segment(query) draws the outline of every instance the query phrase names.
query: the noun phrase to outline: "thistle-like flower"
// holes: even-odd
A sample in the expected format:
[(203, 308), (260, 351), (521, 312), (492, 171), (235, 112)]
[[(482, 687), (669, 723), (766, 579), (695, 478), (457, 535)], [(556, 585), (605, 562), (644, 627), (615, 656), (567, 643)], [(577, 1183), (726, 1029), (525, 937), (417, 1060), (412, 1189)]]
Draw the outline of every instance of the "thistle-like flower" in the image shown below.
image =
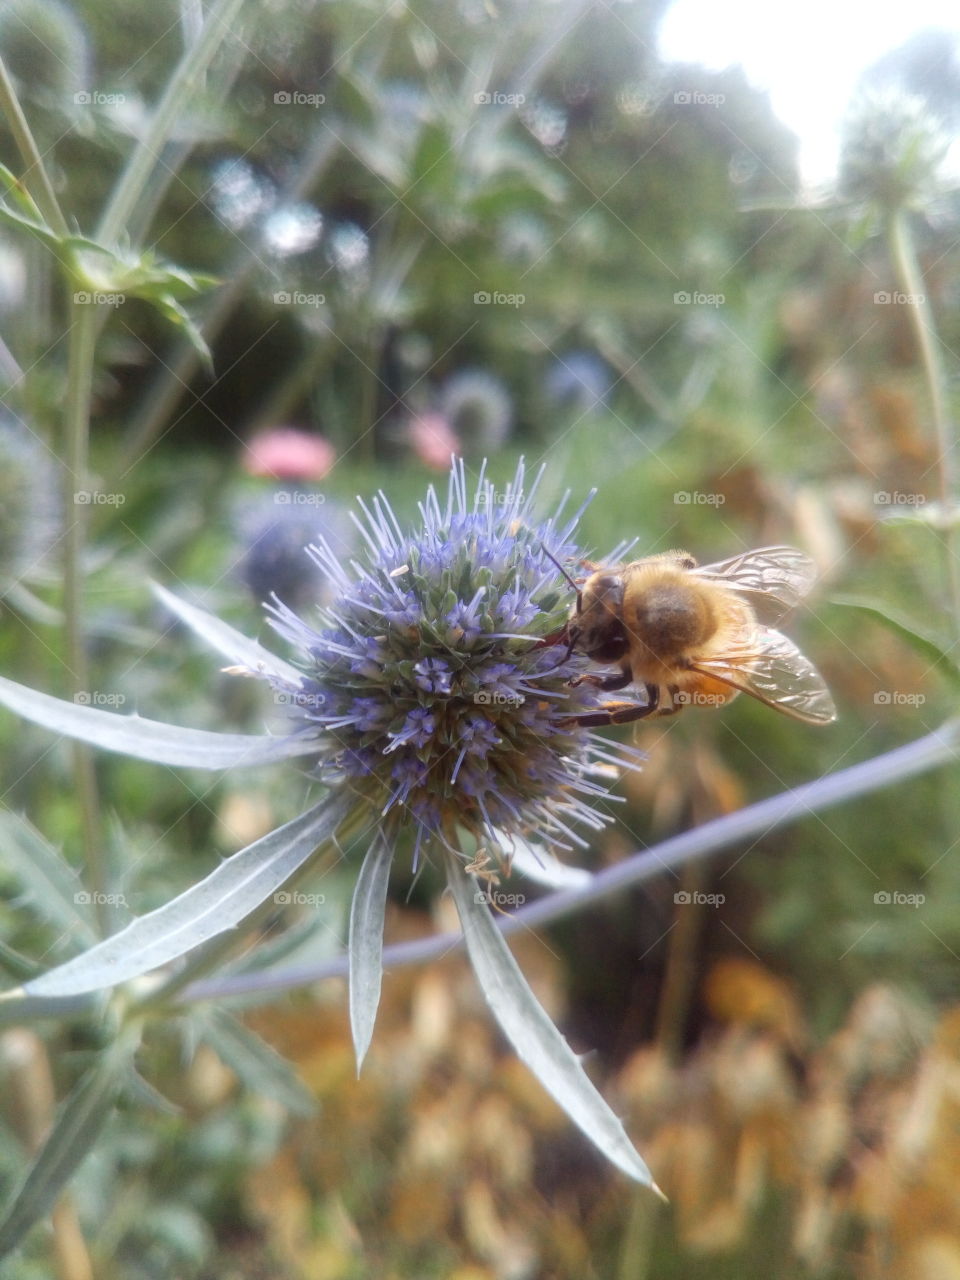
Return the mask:
[[(269, 607), (273, 627), (302, 654), (303, 677), (296, 687), (279, 675), (271, 678), (276, 694), (292, 704), (301, 734), (316, 736), (321, 777), (334, 787), (345, 785), (367, 801), (382, 822), (384, 839), (393, 844), (402, 828), (414, 826), (416, 852), (430, 842), (458, 849), (458, 827), (485, 847), (500, 851), (512, 833), (565, 848), (584, 843), (575, 826), (597, 827), (608, 818), (594, 807), (609, 791), (611, 744), (583, 733), (570, 717), (595, 705), (596, 691), (586, 684), (571, 688), (570, 677), (583, 668), (583, 660), (531, 642), (566, 619), (570, 592), (558, 589), (559, 574), (544, 549), (561, 558), (578, 554), (571, 540), (580, 512), (561, 523), (559, 515), (537, 524), (533, 517), (536, 483), (525, 493), (523, 465), (501, 494), (482, 475), (471, 501), (461, 462), (452, 469), (445, 506), (431, 489), (421, 509), (422, 528), (406, 535), (382, 493), (364, 511), (365, 562), (346, 565), (326, 541), (308, 549), (335, 592), (336, 602), (311, 626), (278, 601)], [(619, 762), (636, 764), (635, 752), (619, 749)]]
[(572, 540), (580, 513), (535, 520), (535, 481), (527, 491), (523, 464), (501, 493), (482, 474), (471, 499), (462, 462), (453, 464), (445, 504), (429, 489), (417, 531), (405, 534), (384, 495), (362, 507), (363, 556), (347, 564), (323, 541), (309, 552), (332, 586), (333, 603), (310, 624), (276, 598), (268, 607), (273, 628), (298, 649), (298, 666), (290, 665), (218, 620), (160, 588), (157, 593), (178, 615), (231, 660), (233, 671), (266, 679), (293, 721), (282, 736), (226, 735), (183, 729), (66, 703), (0, 679), (0, 702), (43, 725), (107, 748), (166, 763), (215, 769), (306, 756), (324, 787), (320, 803), (231, 857), (179, 897), (5, 998), (60, 1001), (117, 984), (176, 962), (171, 980), (181, 990), (193, 964), (210, 964), (210, 946), (195, 959), (199, 944), (220, 941), (324, 851), (363, 829), (374, 831), (358, 875), (349, 924), (350, 1015), (358, 1062), (370, 1044), (381, 986), (383, 922), (390, 865), (403, 833), (413, 833), (413, 857), (432, 856), (444, 861), (471, 961), (493, 1012), (522, 1058), (586, 1134), (625, 1172), (648, 1184), (651, 1176), (626, 1134), (530, 991), (465, 863), (482, 852), (505, 861), (515, 849), (533, 857), (541, 877), (570, 875), (541, 844), (569, 849), (586, 842), (576, 828), (598, 828), (610, 818), (603, 806), (617, 765), (636, 766), (639, 753), (590, 734), (574, 718), (596, 707), (596, 688), (571, 682), (586, 662), (560, 647), (536, 644), (567, 621), (571, 599), (556, 562), (580, 556)]
[(951, 141), (948, 131), (923, 99), (895, 88), (865, 92), (853, 103), (845, 123), (839, 175), (840, 190), (846, 197), (872, 205), (888, 214), (902, 209), (921, 208), (940, 193), (942, 186), (941, 168)]

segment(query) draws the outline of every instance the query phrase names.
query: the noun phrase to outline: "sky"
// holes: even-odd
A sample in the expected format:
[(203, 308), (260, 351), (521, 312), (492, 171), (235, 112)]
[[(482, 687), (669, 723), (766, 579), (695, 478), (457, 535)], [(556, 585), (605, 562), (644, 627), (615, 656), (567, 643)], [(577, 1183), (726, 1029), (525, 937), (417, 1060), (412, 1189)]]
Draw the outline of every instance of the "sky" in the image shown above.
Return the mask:
[(960, 0), (802, 0), (783, 0), (676, 0), (661, 24), (659, 47), (664, 62), (696, 62), (717, 70), (740, 63), (753, 86), (769, 91), (773, 111), (801, 138), (800, 163), (803, 180), (811, 187), (827, 184), (836, 171), (839, 126), (860, 73), (919, 29), (937, 27), (960, 34)]

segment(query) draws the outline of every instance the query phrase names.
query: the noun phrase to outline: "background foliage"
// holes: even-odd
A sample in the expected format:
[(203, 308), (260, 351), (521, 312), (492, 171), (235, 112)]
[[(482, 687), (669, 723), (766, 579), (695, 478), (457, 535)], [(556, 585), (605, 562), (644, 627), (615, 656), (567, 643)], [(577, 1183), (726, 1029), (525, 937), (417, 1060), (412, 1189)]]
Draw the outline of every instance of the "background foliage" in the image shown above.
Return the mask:
[[(192, 586), (244, 631), (262, 630), (259, 601), (281, 576), (288, 594), (323, 594), (288, 558), (318, 527), (350, 553), (349, 501), (383, 486), (406, 513), (451, 446), (506, 478), (519, 455), (549, 462), (548, 492), (601, 490), (584, 523), (598, 557), (627, 536), (645, 553), (682, 545), (707, 561), (762, 543), (798, 542), (818, 559), (824, 590), (792, 629), (838, 695), (838, 725), (817, 733), (742, 699), (718, 716), (698, 711), (635, 731), (650, 764), (630, 788), (625, 822), (590, 853), (596, 868), (664, 836), (933, 730), (952, 707), (951, 669), (922, 638), (949, 653), (957, 640), (941, 479), (951, 468), (934, 428), (930, 368), (918, 347), (895, 222), (905, 216), (951, 394), (958, 328), (957, 198), (933, 178), (959, 99), (948, 72), (922, 77), (922, 42), (876, 70), (877, 95), (852, 118), (845, 171), (832, 201), (799, 202), (794, 142), (739, 73), (660, 65), (654, 52), (659, 3), (270, 3), (242, 13), (164, 145), (163, 163), (117, 248), (145, 248), (199, 278), (178, 297), (210, 345), (210, 365), (152, 286), (131, 286), (101, 315), (88, 483), (67, 477), (63, 409), (68, 364), (63, 287), (47, 247), (9, 224), (0, 232), (2, 668), (23, 683), (70, 695), (61, 618), (66, 509), (87, 491), (90, 540), (83, 566), (90, 699), (187, 724), (254, 731), (267, 713), (251, 689), (225, 678), (148, 602), (144, 578)], [(864, 1276), (960, 1274), (960, 1223), (949, 1190), (959, 1153), (945, 1123), (957, 1074), (958, 788), (944, 771), (782, 830), (522, 942), (524, 968), (622, 1111), (674, 1205), (660, 1212), (599, 1166), (497, 1042), (458, 961), (395, 975), (364, 1077), (355, 1082), (339, 984), (321, 985), (232, 1021), (218, 1004), (176, 1011), (152, 1032), (114, 1120), (72, 1187), (73, 1257), (92, 1257), (96, 1276), (521, 1276), (766, 1275), (775, 1252), (786, 1275)], [(199, 6), (13, 2), (0, 9), (0, 49), (70, 225), (91, 234), (200, 17)], [(302, 806), (309, 786), (294, 770), (214, 782), (112, 757), (96, 760), (110, 884), (139, 915)], [(43, 875), (52, 846), (79, 867), (80, 821), (68, 749), (5, 715), (0, 723), (6, 809), (31, 817), (43, 854), (5, 827), (0, 928), (10, 982), (68, 955), (77, 938)], [(36, 1147), (50, 1104), (22, 1094), (25, 1071), (63, 1097), (111, 1036), (110, 1024), (72, 1022), (5, 1034), (0, 1182), (12, 1187)], [(255, 434), (287, 423), (332, 445), (322, 478), (258, 475)], [(334, 955), (356, 866), (341, 863), (322, 878), (327, 909), (319, 922), (304, 910), (298, 960)], [(431, 933), (445, 909), (431, 877), (399, 868), (391, 899), (395, 939)], [(33, 1233), (9, 1275), (47, 1276), (64, 1221)], [(907, 621), (906, 633), (850, 606), (850, 596)], [(0, 161), (20, 173), (13, 133), (3, 129)], [(124, 917), (120, 902), (100, 904), (110, 929)], [(277, 503), (277, 481), (312, 501)]]

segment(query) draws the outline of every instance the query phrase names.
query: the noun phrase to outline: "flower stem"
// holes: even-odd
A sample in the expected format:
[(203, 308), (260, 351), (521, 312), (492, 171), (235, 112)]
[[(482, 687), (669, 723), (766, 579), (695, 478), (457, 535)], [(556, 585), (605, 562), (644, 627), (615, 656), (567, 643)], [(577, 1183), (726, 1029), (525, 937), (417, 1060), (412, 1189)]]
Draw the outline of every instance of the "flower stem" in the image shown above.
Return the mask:
[[(68, 342), (68, 366), (64, 420), (64, 453), (66, 478), (64, 488), (64, 597), (66, 656), (71, 694), (89, 693), (89, 674), (85, 641), (83, 598), (83, 566), (88, 506), (76, 500), (76, 492), (86, 490), (88, 479), (89, 417), (98, 322), (97, 307), (71, 302)], [(89, 888), (94, 891), (97, 917), (101, 932), (106, 934), (109, 923), (105, 905), (106, 886), (100, 809), (92, 758), (88, 746), (76, 741), (71, 746)]]
[(0, 58), (0, 108), (6, 118), (25, 167), (23, 183), (27, 187), (50, 228), (60, 235), (65, 236), (69, 234), (69, 229), (58, 202), (35, 141), (2, 58)]
[(931, 305), (923, 289), (924, 281), (917, 259), (907, 212), (901, 208), (892, 213), (888, 226), (888, 234), (897, 274), (902, 290), (911, 300), (908, 308), (927, 387), (936, 443), (940, 493), (944, 530), (944, 556), (950, 603), (957, 636), (960, 637), (960, 544), (955, 519), (957, 495), (957, 462), (951, 422), (944, 389), (944, 378), (939, 349), (940, 342)]

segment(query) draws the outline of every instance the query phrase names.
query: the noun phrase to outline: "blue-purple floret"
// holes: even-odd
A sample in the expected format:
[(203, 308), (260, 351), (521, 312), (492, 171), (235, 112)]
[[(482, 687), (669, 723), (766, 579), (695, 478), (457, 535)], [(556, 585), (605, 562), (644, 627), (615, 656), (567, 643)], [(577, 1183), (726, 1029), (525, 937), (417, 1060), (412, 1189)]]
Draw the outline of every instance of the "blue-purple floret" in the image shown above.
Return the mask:
[[(343, 564), (326, 543), (309, 550), (332, 584), (335, 600), (315, 629), (278, 602), (271, 607), (272, 624), (305, 654), (303, 684), (292, 700), (303, 731), (316, 734), (322, 777), (364, 790), (388, 823), (413, 825), (418, 831), (417, 847), (432, 837), (450, 844), (460, 826), (496, 850), (514, 834), (541, 838), (565, 847), (582, 842), (569, 824), (601, 825), (606, 820), (593, 806), (608, 794), (609, 779), (598, 780), (594, 754), (599, 742), (571, 718), (597, 706), (593, 687), (568, 683), (585, 665), (560, 644), (536, 647), (537, 638), (556, 636), (570, 612), (571, 593), (544, 548), (560, 560), (576, 561), (581, 553), (571, 540), (580, 512), (561, 523), (560, 514), (538, 523), (531, 512), (535, 484), (525, 493), (523, 464), (504, 494), (481, 477), (473, 501), (468, 500), (463, 463), (453, 467), (445, 507), (431, 488), (421, 510), (422, 528), (404, 535), (385, 497), (379, 496), (358, 523), (367, 551), (360, 563)], [(625, 750), (621, 763), (635, 765), (636, 753)]]

